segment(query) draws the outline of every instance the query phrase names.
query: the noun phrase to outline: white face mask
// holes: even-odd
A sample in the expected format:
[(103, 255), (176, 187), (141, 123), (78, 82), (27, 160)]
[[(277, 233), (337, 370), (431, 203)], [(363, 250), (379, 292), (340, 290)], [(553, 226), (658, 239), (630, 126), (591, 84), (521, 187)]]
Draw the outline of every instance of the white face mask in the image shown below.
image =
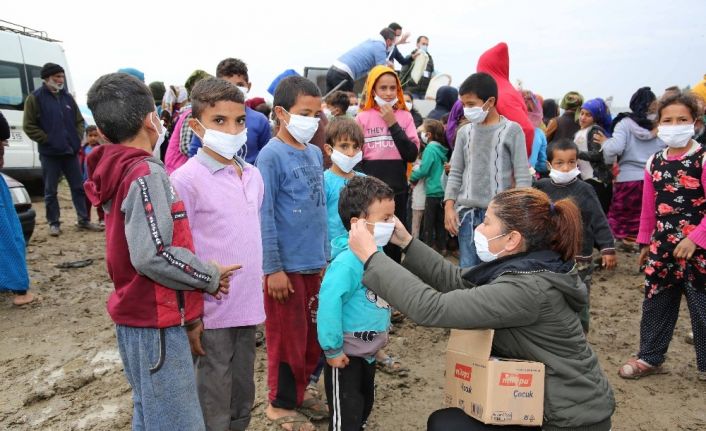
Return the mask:
[(249, 89), (246, 87), (242, 87), (238, 86), (237, 88), (243, 93), (245, 99), (246, 97), (247, 99), (247, 93), (248, 95)]
[(285, 112), (289, 113), (290, 117), (289, 123), (285, 122), (286, 128), (295, 140), (302, 144), (308, 144), (317, 131), (320, 119), (317, 117), (311, 117), (292, 114), (285, 110)]
[(694, 123), (690, 124), (678, 125), (659, 125), (657, 135), (665, 144), (671, 148), (683, 148), (688, 144), (695, 133)]
[(358, 151), (354, 156), (350, 157), (334, 149), (331, 155), (331, 159), (334, 164), (339, 167), (342, 171), (346, 173), (350, 173), (354, 168), (362, 159), (363, 156), (362, 151)]
[(418, 49), (422, 52), (426, 53), (428, 48), (427, 45), (420, 45)]
[(356, 105), (353, 105), (349, 106), (346, 112), (347, 115), (351, 117), (355, 117), (357, 114), (359, 110), (359, 107)]
[(476, 124), (484, 122), (488, 114), (488, 111), (484, 111), (482, 107), (464, 107), (464, 116), (472, 123)]
[(374, 230), (373, 234), (375, 239), (376, 244), (378, 247), (382, 247), (386, 246), (391, 238), (395, 228), (395, 222), (377, 222), (375, 223), (366, 223), (374, 226)]
[(474, 235), (474, 242), (477, 254), (481, 261), (485, 262), (489, 262), (495, 260), (504, 250), (494, 254), (489, 251), (489, 242), (491, 241), (507, 235), (507, 233), (498, 235), (492, 238), (488, 239), (476, 228)]
[(325, 116), (330, 119), (333, 115), (330, 109), (326, 108), (323, 111)]
[(421, 139), (424, 144), (427, 144), (429, 140), (429, 139), (426, 132), (422, 132), (424, 133), (421, 133)]
[[(159, 158), (161, 146), (165, 139), (166, 135), (166, 128), (160, 123), (159, 127), (156, 126), (151, 116), (150, 115), (150, 120), (152, 125), (154, 126), (156, 130), (160, 130), (158, 133), (158, 138), (153, 149), (153, 156)], [(156, 116), (156, 111), (155, 114)]]
[(393, 106), (398, 102), (398, 98), (396, 97), (392, 100), (388, 102), (377, 95), (375, 95), (374, 99), (378, 106), (382, 107), (383, 106), (388, 106), (392, 107)]
[(411, 111), (413, 107), (413, 103), (411, 102), (405, 102), (405, 107), (406, 105), (407, 110)]
[(205, 130), (204, 136), (201, 138), (203, 145), (209, 148), (226, 159), (232, 160), (237, 152), (244, 146), (247, 140), (247, 129), (245, 129), (240, 133), (236, 134), (232, 134), (206, 128), (201, 122), (197, 120)]
[(580, 174), (580, 170), (576, 167), (568, 172), (564, 172), (551, 168), (549, 175), (554, 182), (558, 184), (566, 184), (570, 182), (574, 179)]

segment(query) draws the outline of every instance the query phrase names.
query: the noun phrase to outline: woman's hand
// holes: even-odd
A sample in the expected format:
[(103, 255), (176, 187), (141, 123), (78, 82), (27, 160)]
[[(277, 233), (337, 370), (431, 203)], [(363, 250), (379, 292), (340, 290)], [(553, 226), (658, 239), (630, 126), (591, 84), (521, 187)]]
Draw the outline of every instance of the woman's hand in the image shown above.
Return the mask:
[(405, 249), (413, 239), (412, 235), (408, 232), (402, 222), (395, 216), (395, 228), (392, 236), (389, 242), (401, 248)]
[(351, 230), (349, 236), (349, 246), (352, 252), (364, 263), (375, 253), (378, 251), (373, 234), (368, 231), (366, 221), (365, 219), (359, 219), (356, 223), (351, 225)]
[(693, 255), (696, 250), (696, 245), (693, 241), (688, 238), (683, 238), (679, 243), (675, 249), (673, 254), (675, 258), (680, 259), (690, 259)]
[(600, 145), (601, 145), (608, 139), (604, 133), (599, 130), (598, 132), (597, 130), (593, 137), (593, 143)]

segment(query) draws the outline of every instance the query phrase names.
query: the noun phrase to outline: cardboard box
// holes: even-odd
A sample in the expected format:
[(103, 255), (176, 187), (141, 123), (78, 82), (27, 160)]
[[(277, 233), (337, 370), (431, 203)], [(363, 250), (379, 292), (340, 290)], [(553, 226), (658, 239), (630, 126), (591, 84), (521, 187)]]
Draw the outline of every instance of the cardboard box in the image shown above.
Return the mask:
[(528, 361), (490, 358), (494, 330), (451, 330), (446, 355), (445, 382), (445, 404), (449, 407), (459, 407), (469, 415), (487, 424), (510, 425), (541, 426), (543, 419), (544, 381), (545, 366), (541, 363)]

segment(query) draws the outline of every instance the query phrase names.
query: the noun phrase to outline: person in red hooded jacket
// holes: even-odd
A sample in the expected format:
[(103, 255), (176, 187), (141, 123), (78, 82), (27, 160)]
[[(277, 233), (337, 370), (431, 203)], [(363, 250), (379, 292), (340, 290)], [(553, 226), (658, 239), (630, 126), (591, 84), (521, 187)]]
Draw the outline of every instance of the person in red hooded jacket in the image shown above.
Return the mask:
[(88, 178), (84, 185), (88, 197), (93, 205), (101, 205), (105, 211), (106, 231), (106, 268), (115, 288), (108, 300), (108, 312), (115, 323), (118, 345), (126, 376), (132, 388), (134, 404), (133, 429), (205, 430), (204, 422), (196, 390), (195, 377), (189, 345), (191, 340), (186, 330), (197, 327), (203, 313), (203, 291), (208, 292), (218, 299), (227, 292), (229, 277), (238, 265), (224, 266), (202, 263), (194, 254), (194, 246), (184, 204), (173, 191), (162, 162), (152, 156), (153, 149), (163, 140), (165, 132), (159, 121), (152, 96), (147, 86), (134, 77), (122, 72), (101, 76), (89, 89), (87, 101), (99, 129), (111, 144), (98, 146), (87, 156)]
[(512, 86), (509, 80), (509, 58), (508, 47), (506, 43), (501, 42), (488, 50), (480, 56), (477, 65), (477, 72), (483, 72), (492, 76), (496, 81), (498, 88), (498, 101), (496, 106), (498, 113), (510, 120), (519, 124), (524, 132), (528, 158), (531, 155), (532, 145), (534, 138), (534, 127), (529, 119), (527, 109), (522, 94)]

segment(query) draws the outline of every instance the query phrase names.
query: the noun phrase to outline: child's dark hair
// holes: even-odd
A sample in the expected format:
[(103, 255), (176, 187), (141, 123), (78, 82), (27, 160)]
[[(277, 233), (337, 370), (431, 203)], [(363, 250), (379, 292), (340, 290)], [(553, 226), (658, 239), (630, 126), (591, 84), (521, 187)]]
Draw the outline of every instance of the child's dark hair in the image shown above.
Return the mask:
[(207, 106), (213, 107), (218, 101), (229, 101), (241, 104), (244, 104), (244, 95), (236, 86), (229, 82), (218, 78), (207, 78), (197, 82), (193, 88), (191, 93), (192, 115), (195, 118), (200, 119), (203, 112)]
[(296, 101), (299, 96), (303, 96), (322, 97), (319, 88), (311, 81), (305, 78), (298, 76), (289, 76), (281, 81), (277, 86), (274, 95), (273, 106), (280, 106), (288, 111), (296, 104)]
[(372, 176), (354, 176), (340, 192), (338, 209), (339, 215), (346, 230), (350, 230), (351, 226), (351, 219), (355, 217), (359, 218), (367, 216), (368, 208), (376, 201), (381, 201), (386, 199), (390, 199), (394, 200), (394, 191), (386, 184), (382, 181)]
[(569, 261), (579, 252), (581, 245), (583, 232), (581, 214), (575, 203), (570, 199), (561, 199), (553, 203), (545, 193), (537, 189), (531, 188), (517, 188), (504, 191), (496, 195), (491, 202), (494, 213), (500, 220), (503, 225), (503, 232), (517, 231), (523, 236), (527, 252), (551, 249), (560, 255), (564, 261)]
[(572, 140), (568, 138), (564, 138), (552, 142), (548, 145), (546, 154), (547, 156), (547, 161), (551, 163), (553, 159), (555, 149), (556, 150), (563, 151), (570, 150), (575, 150), (577, 158), (580, 151), (576, 143)]
[(269, 119), (270, 117), (271, 110), (270, 106), (266, 103), (261, 103), (254, 108), (254, 110), (259, 112)]
[(471, 75), (465, 80), (464, 80), (459, 89), (459, 94), (460, 96), (471, 93), (475, 94), (477, 97), (485, 102), (491, 97), (494, 97), (497, 105), (498, 95), (498, 89), (497, 84), (493, 77), (487, 73), (479, 72)]
[(669, 91), (659, 99), (657, 111), (657, 122), (661, 121), (662, 110), (668, 106), (676, 104), (684, 105), (689, 111), (694, 120), (698, 119), (701, 115), (701, 106), (698, 97), (691, 93), (678, 91)]
[(134, 138), (142, 128), (145, 117), (155, 110), (153, 95), (147, 86), (136, 78), (125, 73), (110, 73), (102, 76), (95, 81), (89, 90), (87, 96), (87, 104), (93, 115), (96, 124), (108, 141), (116, 144), (128, 141)]
[(249, 81), (247, 65), (242, 60), (234, 58), (226, 58), (220, 62), (217, 66), (216, 73), (216, 78), (227, 78), (236, 75), (241, 75), (245, 77), (246, 81)]
[(444, 126), (442, 122), (438, 120), (429, 119), (425, 119), (422, 124), (424, 128), (425, 132), (431, 133), (430, 141), (434, 141), (438, 142), (444, 146), (448, 148), (447, 140), (445, 135)]
[(336, 118), (329, 122), (325, 131), (325, 142), (329, 145), (333, 147), (336, 142), (344, 139), (348, 139), (358, 144), (362, 147), (364, 140), (364, 136), (360, 125), (355, 120), (343, 117), (345, 118)]
[(97, 132), (98, 130), (97, 126), (93, 125), (88, 125), (85, 130), (86, 135), (87, 134), (91, 132)]
[(350, 102), (348, 94), (342, 91), (335, 91), (327, 97), (325, 101), (328, 106), (337, 107), (341, 112), (345, 114), (350, 105)]

